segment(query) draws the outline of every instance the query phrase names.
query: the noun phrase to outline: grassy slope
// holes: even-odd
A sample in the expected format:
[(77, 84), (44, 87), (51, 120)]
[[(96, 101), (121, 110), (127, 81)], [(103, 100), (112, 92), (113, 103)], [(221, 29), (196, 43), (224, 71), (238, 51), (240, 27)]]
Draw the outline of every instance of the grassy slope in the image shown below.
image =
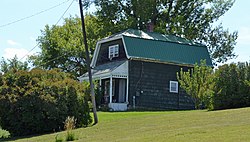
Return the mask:
[[(233, 142), (240, 141), (238, 142), (250, 141), (250, 108), (245, 108), (241, 109), (237, 109), (218, 111), (184, 111), (146, 112), (117, 112), (113, 113), (103, 112), (99, 112), (98, 114), (100, 121), (98, 125), (91, 127), (78, 129), (74, 131), (78, 139), (77, 141), (92, 141), (90, 142), (97, 141), (103, 142), (108, 141), (134, 141), (138, 142), (151, 141), (163, 142), (168, 141), (172, 142), (176, 141), (181, 142), (191, 141), (198, 142), (209, 142), (214, 141)], [(29, 138), (15, 140), (18, 142), (54, 142), (56, 134), (58, 134), (58, 137), (65, 138), (65, 132), (59, 132), (61, 133), (51, 134)]]

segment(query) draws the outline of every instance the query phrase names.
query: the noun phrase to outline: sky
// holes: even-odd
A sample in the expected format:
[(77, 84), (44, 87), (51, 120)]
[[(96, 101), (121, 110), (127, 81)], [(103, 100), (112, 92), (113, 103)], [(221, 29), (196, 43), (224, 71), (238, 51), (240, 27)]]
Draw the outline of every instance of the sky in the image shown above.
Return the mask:
[[(11, 0), (0, 0), (0, 57), (7, 59), (13, 58), (16, 54), (19, 59), (25, 60), (28, 55), (34, 54), (40, 51), (39, 47), (36, 47), (37, 44), (36, 39), (43, 34), (41, 32), (47, 24), (51, 26), (57, 23), (60, 25), (63, 23), (63, 19), (71, 16), (79, 15), (79, 9), (78, 0), (43, 0), (39, 1), (31, 0)], [(223, 27), (231, 32), (238, 31), (238, 35), (237, 44), (234, 51), (236, 54), (238, 58), (230, 60), (226, 63), (236, 62), (241, 61), (241, 62), (250, 61), (250, 15), (249, 17), (250, 9), (249, 10), (250, 0), (237, 0), (233, 6), (225, 15), (221, 17), (217, 23), (222, 23)], [(94, 7), (93, 5), (88, 11), (93, 11)]]

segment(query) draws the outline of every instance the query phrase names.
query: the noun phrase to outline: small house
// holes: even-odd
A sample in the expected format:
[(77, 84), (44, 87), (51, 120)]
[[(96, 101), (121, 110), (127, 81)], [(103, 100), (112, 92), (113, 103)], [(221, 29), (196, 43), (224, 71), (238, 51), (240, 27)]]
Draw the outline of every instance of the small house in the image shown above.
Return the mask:
[[(188, 95), (185, 92), (180, 86), (177, 80), (177, 74), (181, 69), (186, 70), (193, 67), (193, 65), (201, 60), (205, 59), (208, 65), (213, 66), (206, 46), (186, 39), (171, 35), (167, 35), (151, 32), (146, 32), (139, 30), (128, 29), (124, 31), (103, 39), (97, 42), (94, 54), (91, 62), (92, 74), (94, 80), (97, 80), (101, 91), (101, 104), (105, 104), (114, 111), (123, 111), (131, 108), (158, 109), (164, 110), (169, 109), (194, 109), (194, 103), (192, 98)], [(79, 77), (80, 81), (88, 80), (88, 74), (86, 73)]]

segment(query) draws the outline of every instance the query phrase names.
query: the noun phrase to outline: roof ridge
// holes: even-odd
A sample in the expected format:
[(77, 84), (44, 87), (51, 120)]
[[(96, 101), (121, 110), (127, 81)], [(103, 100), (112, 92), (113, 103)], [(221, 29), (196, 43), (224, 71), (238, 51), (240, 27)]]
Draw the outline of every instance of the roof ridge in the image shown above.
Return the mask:
[(201, 44), (191, 44), (179, 42), (173, 41), (162, 40), (158, 39), (160, 40), (153, 39), (149, 39), (138, 37), (133, 37), (126, 35), (121, 35), (129, 38), (135, 38), (145, 40), (149, 40), (162, 42), (166, 42), (178, 44), (183, 45), (193, 46), (197, 46), (205, 48), (207, 48), (205, 45)]
[(118, 32), (120, 33), (116, 34), (117, 36), (119, 35), (136, 38), (146, 39), (158, 41), (170, 42), (175, 43), (189, 45), (199, 46), (204, 47), (202, 46), (206, 47), (206, 46), (202, 44), (185, 38), (174, 35), (160, 33), (154, 32), (146, 32), (142, 30), (131, 29), (127, 29), (122, 32)]

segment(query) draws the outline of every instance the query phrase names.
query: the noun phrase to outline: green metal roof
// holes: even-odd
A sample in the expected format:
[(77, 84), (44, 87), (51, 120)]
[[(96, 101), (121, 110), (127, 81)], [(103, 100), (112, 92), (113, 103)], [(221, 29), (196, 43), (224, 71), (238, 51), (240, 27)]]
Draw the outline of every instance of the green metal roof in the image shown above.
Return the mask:
[(117, 33), (106, 38), (106, 39), (111, 38), (118, 36), (125, 36), (141, 38), (146, 39), (156, 40), (172, 42), (183, 44), (195, 45), (200, 46), (205, 46), (203, 45), (198, 43), (191, 40), (190, 40), (183, 38), (172, 35), (166, 35), (158, 33), (152, 32), (145, 32), (141, 30), (129, 29), (126, 30), (118, 33)]
[(212, 66), (211, 58), (210, 57), (207, 49), (206, 46), (187, 40), (179, 37), (159, 34), (157, 33), (148, 33), (138, 30), (131, 30), (131, 29), (119, 34), (123, 36), (128, 56), (133, 59), (143, 59), (156, 61), (173, 63), (182, 64), (189, 64), (191, 65), (196, 63), (200, 63), (200, 60), (205, 59), (206, 59), (206, 61), (207, 65)]
[(203, 45), (184, 38), (179, 37), (172, 35), (166, 35), (158, 33), (152, 32), (145, 32), (140, 30), (128, 29), (121, 32), (110, 36), (103, 39), (97, 44), (94, 56), (92, 60), (91, 66), (94, 67), (96, 63), (99, 50), (100, 46), (97, 46), (102, 43), (111, 41), (123, 38), (126, 50), (127, 58), (132, 59), (148, 60), (152, 61), (169, 63), (178, 64), (192, 65), (196, 63), (200, 64), (200, 61), (205, 59), (208, 66), (212, 66), (212, 62), (206, 46)]

